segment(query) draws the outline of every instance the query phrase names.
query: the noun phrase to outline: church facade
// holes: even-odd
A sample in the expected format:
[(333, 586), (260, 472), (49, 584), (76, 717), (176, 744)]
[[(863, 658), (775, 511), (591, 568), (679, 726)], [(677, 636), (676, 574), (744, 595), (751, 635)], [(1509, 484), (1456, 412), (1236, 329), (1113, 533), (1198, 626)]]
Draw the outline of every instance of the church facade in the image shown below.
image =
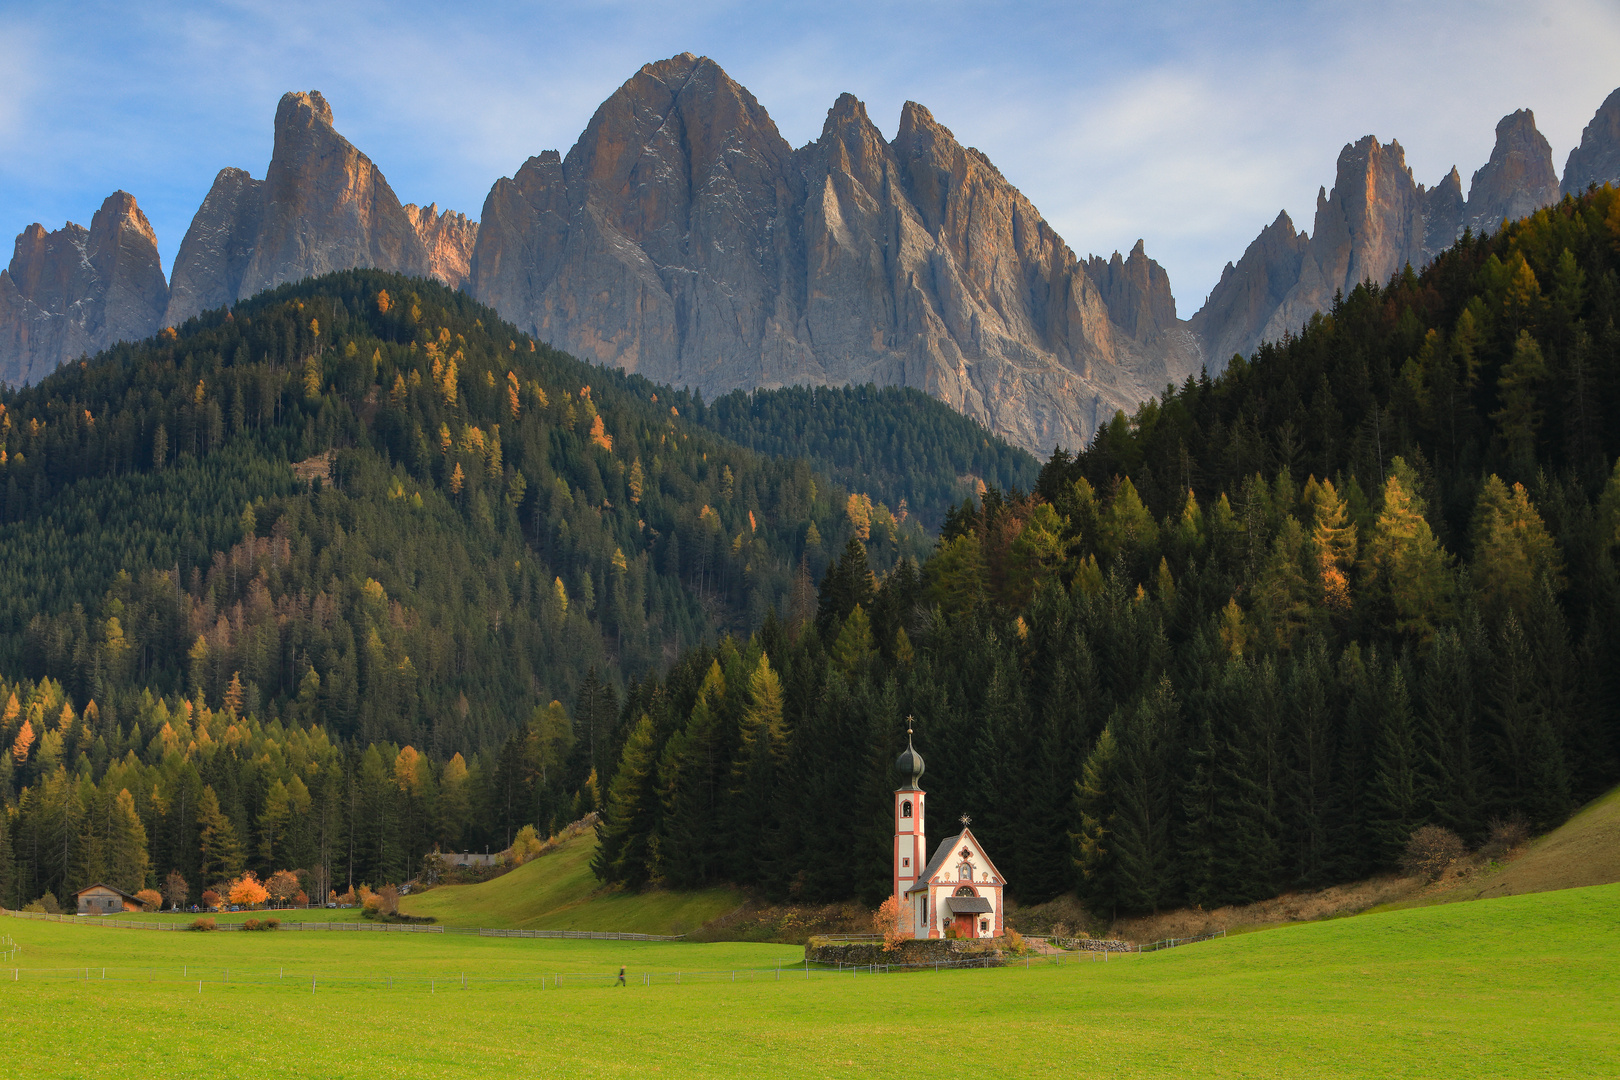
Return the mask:
[(924, 770), (923, 760), (912, 745), (908, 726), (908, 748), (896, 761), (896, 769), (910, 781), (895, 791), (894, 800), (893, 894), (915, 938), (971, 937), (992, 938), (1001, 936), (1004, 930), (1003, 903), (1005, 880), (971, 832), (966, 814), (961, 820), (961, 832), (940, 843), (926, 863), (925, 795), (918, 783)]

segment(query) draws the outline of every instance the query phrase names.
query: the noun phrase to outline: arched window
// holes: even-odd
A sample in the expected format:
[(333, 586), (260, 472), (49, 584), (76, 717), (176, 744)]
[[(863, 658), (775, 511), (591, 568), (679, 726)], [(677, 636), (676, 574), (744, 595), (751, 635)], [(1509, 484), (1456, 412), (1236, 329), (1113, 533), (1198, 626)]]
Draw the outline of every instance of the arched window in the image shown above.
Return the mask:
[(901, 816), (908, 819), (913, 816), (913, 808), (910, 800), (904, 800), (902, 803)]
[(977, 895), (976, 890), (970, 886), (959, 886), (953, 894), (958, 897), (971, 897)]

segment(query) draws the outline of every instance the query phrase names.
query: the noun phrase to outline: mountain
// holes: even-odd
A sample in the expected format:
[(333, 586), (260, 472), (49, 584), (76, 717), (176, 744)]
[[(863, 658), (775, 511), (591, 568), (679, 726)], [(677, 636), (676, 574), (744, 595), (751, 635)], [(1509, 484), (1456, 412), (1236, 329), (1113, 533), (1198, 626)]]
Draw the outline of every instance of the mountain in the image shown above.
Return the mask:
[(332, 108), (318, 91), (284, 94), (275, 113), (273, 157), (262, 182), (235, 168), (222, 169), (188, 230), (176, 258), (166, 325), (176, 325), (205, 310), (233, 303), (280, 284), (338, 270), (365, 267), (417, 276), (434, 276), (454, 286), (463, 281), (477, 224), (460, 215), (402, 205), (375, 164), (334, 129)]
[(1580, 144), (1571, 151), (1566, 163), (1561, 189), (1564, 194), (1578, 194), (1593, 184), (1600, 186), (1606, 183), (1620, 185), (1620, 89), (1616, 89), (1603, 103), (1583, 131)]
[(107, 198), (94, 216), (89, 231), (71, 222), (52, 232), (35, 223), (18, 236), (9, 266), (0, 272), (0, 381), (13, 385), (38, 380), (69, 359), (96, 352), (117, 341), (143, 338), (161, 327), (169, 293), (152, 228), (132, 196), (120, 190)]
[(1118, 326), (1101, 288), (1029, 202), (979, 151), (964, 147), (919, 104), (906, 103), (894, 141), (885, 140), (860, 102), (846, 93), (830, 109), (820, 138), (796, 151), (782, 138), (764, 108), (710, 60), (686, 54), (645, 67), (604, 102), (566, 158), (547, 150), (495, 185), (484, 205), (468, 289), (518, 325), (578, 355), (710, 394), (761, 387), (876, 383), (921, 388), (1026, 449), (1081, 444), (1102, 416), (1196, 370), (1197, 345), (1176, 319), (1164, 272), (1139, 252), (1111, 294), (1122, 313), (1133, 312), (1132, 288), (1153, 289), (1149, 318)]
[(1466, 201), (1456, 167), (1432, 189), (1416, 182), (1398, 141), (1383, 144), (1370, 134), (1340, 150), (1332, 191), (1320, 188), (1312, 233), (1298, 234), (1285, 213), (1259, 234), (1236, 265), (1229, 263), (1209, 298), (1187, 323), (1212, 359), (1251, 354), (1262, 341), (1275, 341), (1298, 330), (1314, 313), (1329, 310), (1336, 295), (1348, 292), (1363, 281), (1386, 282), (1408, 264), (1420, 270), (1471, 227), (1475, 233), (1495, 232), (1503, 221), (1520, 219), (1560, 197), (1549, 144), (1536, 128), (1533, 114), (1526, 108), (1500, 120), (1490, 161), (1474, 173)]
[(1505, 221), (1516, 221), (1559, 199), (1559, 182), (1549, 143), (1536, 128), (1533, 113), (1527, 109), (1521, 109), (1503, 118), (1497, 125), (1495, 142), (1489, 161), (1472, 176), (1467, 207), (1467, 226), (1477, 233), (1495, 233)]
[[(1333, 188), (1321, 188), (1309, 234), (1281, 213), (1225, 272), (1198, 313), (1182, 321), (1167, 276), (1139, 240), (1126, 256), (1080, 258), (982, 152), (963, 145), (919, 103), (905, 103), (894, 140), (885, 140), (861, 102), (846, 93), (832, 105), (819, 138), (795, 150), (781, 136), (763, 105), (710, 60), (686, 54), (646, 66), (604, 101), (567, 155), (548, 149), (490, 188), (480, 222), (434, 205), (402, 204), (375, 163), (335, 130), (331, 107), (319, 92), (285, 94), (276, 108), (273, 155), (262, 181), (239, 168), (222, 169), (185, 235), (166, 292), (149, 228), (127, 195), (98, 231), (28, 229), (0, 289), (0, 379), (25, 382), (82, 353), (238, 302), (266, 288), (339, 269), (366, 267), (437, 279), (471, 294), (529, 332), (577, 355), (713, 397), (790, 385), (918, 388), (1028, 451), (1083, 445), (1100, 423), (1200, 371), (1206, 356), (1224, 358), (1282, 338), (1363, 280), (1386, 281), (1408, 263), (1419, 269), (1466, 230), (1490, 231), (1558, 198), (1550, 148), (1527, 109), (1502, 118), (1490, 160), (1474, 173), (1467, 197), (1455, 167), (1432, 189), (1416, 183), (1399, 143), (1367, 136), (1340, 151)], [(1600, 108), (1567, 166), (1564, 189), (1620, 174), (1620, 91)]]

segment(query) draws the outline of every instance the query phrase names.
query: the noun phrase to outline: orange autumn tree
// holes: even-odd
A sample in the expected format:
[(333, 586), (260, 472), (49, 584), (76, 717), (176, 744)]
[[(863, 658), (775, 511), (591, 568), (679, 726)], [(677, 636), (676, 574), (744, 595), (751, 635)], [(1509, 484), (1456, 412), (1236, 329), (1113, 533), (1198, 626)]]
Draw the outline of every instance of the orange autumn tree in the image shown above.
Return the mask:
[(884, 951), (891, 952), (898, 949), (900, 942), (911, 939), (914, 935), (905, 916), (906, 914), (897, 897), (890, 895), (872, 915), (873, 927), (884, 938)]
[(231, 904), (247, 907), (252, 907), (267, 901), (270, 895), (269, 891), (252, 872), (250, 870), (229, 884), (227, 891), (227, 898)]
[(301, 891), (298, 877), (294, 872), (287, 870), (280, 870), (273, 874), (266, 884), (268, 894), (279, 903), (284, 905), (291, 902)]

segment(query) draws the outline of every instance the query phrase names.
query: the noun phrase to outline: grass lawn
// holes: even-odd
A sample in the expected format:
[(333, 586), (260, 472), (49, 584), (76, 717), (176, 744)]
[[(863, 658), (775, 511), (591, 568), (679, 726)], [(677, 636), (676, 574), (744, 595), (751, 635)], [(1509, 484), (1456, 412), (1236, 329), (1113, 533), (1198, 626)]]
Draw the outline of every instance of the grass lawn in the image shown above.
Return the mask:
[(599, 885), (588, 866), (596, 848), (596, 837), (587, 833), (503, 876), (475, 885), (444, 886), (400, 899), (402, 913), (435, 917), (443, 925), (517, 929), (572, 929), (664, 934), (686, 933), (735, 908), (743, 899), (735, 889), (719, 888), (694, 892), (597, 892)]
[[(0, 981), (12, 1076), (81, 1077), (92, 1073), (186, 1075), (230, 1069), (348, 1077), (700, 1075), (846, 1076), (887, 1074), (928, 1063), (917, 1036), (941, 1035), (940, 1067), (970, 1062), (1017, 1076), (1484, 1077), (1580, 1077), (1620, 1074), (1620, 884), (1295, 925), (1102, 964), (873, 976), (774, 977), (774, 962), (795, 950), (772, 945), (486, 939), (449, 935), (327, 933), (170, 934), (0, 919), (0, 932), (18, 943), (19, 981)], [(632, 986), (540, 986), (539, 973), (604, 974), (628, 964)], [(636, 974), (675, 971), (743, 972), (742, 982), (686, 980), (639, 987)], [(113, 981), (149, 967), (155, 982)], [(80, 969), (50, 978), (27, 969)]]

